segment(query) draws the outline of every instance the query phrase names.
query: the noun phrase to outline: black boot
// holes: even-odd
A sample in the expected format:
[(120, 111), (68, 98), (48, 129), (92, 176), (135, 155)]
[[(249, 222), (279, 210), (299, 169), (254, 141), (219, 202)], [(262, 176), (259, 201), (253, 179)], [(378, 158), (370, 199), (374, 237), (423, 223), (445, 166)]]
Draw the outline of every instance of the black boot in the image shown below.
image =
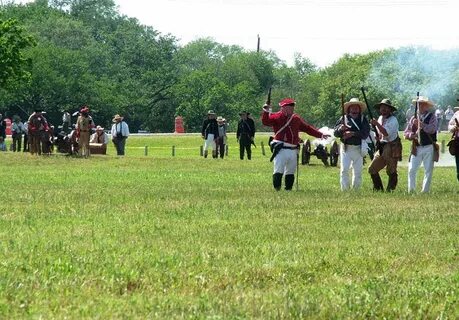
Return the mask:
[(281, 173), (277, 173), (273, 174), (273, 185), (275, 189), (275, 190), (279, 191), (281, 189), (282, 181), (283, 174)]
[(396, 187), (398, 182), (398, 175), (397, 173), (393, 173), (389, 175), (389, 177), (388, 184), (386, 190), (387, 192), (391, 192), (391, 191), (395, 190)]
[(285, 175), (285, 190), (292, 190), (293, 185), (294, 183), (295, 177), (292, 173), (291, 175)]
[(208, 154), (208, 150), (205, 150), (204, 153), (204, 158), (207, 158)]
[(377, 172), (376, 174), (372, 174), (371, 176), (373, 184), (373, 191), (384, 191), (383, 184), (380, 176)]

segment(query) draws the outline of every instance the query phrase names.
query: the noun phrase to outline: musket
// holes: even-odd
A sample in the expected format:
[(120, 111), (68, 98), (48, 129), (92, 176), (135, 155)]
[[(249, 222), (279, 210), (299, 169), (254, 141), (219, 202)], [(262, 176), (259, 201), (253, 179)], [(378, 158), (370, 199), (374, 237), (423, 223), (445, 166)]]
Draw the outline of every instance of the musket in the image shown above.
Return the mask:
[(266, 99), (266, 103), (269, 107), (271, 104), (271, 97), (272, 87), (270, 87), (268, 92), (267, 101)]
[[(380, 141), (378, 131), (376, 126), (372, 124), (373, 132), (374, 130), (375, 134), (376, 142), (374, 142), (371, 136), (372, 135), (369, 135), (371, 143), (375, 146), (372, 149), (373, 154), (376, 149), (380, 151), (380, 155), (382, 155), (382, 151), (380, 147)], [(369, 106), (367, 98), (366, 96), (365, 89), (362, 85), (361, 89), (364, 99), (365, 103), (367, 106), (367, 110), (369, 115), (371, 119), (375, 119), (373, 116), (370, 105)]]
[(419, 110), (418, 112), (419, 104), (419, 92), (417, 92), (417, 96), (415, 106), (414, 118), (418, 120), (417, 127), (417, 137), (412, 140), (411, 151), (411, 155), (417, 156), (417, 147), (420, 140), (420, 127)]

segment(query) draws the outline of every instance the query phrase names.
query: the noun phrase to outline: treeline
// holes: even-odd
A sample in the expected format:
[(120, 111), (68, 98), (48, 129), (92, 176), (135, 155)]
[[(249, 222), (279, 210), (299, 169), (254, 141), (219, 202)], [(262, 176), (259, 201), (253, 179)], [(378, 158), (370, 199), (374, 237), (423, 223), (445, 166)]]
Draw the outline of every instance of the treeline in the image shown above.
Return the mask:
[(27, 5), (5, 4), (0, 9), (0, 23), (16, 21), (33, 40), (23, 51), (27, 63), (23, 64), (24, 73), (6, 85), (0, 81), (0, 110), (9, 115), (18, 114), (24, 118), (34, 109), (40, 108), (46, 111), (50, 120), (55, 123), (60, 123), (63, 110), (75, 111), (82, 105), (89, 105), (96, 123), (107, 126), (115, 113), (124, 114), (134, 132), (140, 129), (155, 132), (172, 132), (174, 128), (174, 117), (179, 114), (184, 118), (186, 130), (190, 132), (199, 131), (203, 118), (209, 109), (230, 120), (230, 129), (234, 130), (240, 110), (246, 110), (255, 115), (258, 129), (262, 129), (258, 117), (269, 87), (273, 87), (273, 102), (285, 96), (294, 97), (298, 103), (297, 112), (316, 125), (333, 125), (340, 112), (340, 97), (343, 92), (347, 99), (354, 96), (361, 97), (360, 87), (365, 85), (371, 105), (387, 97), (401, 109), (397, 116), (404, 122), (404, 112), (418, 90), (442, 106), (455, 103), (459, 79), (459, 50), (434, 51), (424, 47), (413, 47), (397, 49), (387, 49), (363, 55), (345, 55), (329, 67), (319, 68), (300, 55), (295, 55), (293, 66), (289, 66), (278, 58), (274, 52), (262, 52), (249, 51), (237, 46), (222, 45), (210, 39), (201, 39), (181, 47), (174, 35), (164, 35), (152, 27), (141, 25), (137, 20), (120, 14), (113, 0), (37, 0)]

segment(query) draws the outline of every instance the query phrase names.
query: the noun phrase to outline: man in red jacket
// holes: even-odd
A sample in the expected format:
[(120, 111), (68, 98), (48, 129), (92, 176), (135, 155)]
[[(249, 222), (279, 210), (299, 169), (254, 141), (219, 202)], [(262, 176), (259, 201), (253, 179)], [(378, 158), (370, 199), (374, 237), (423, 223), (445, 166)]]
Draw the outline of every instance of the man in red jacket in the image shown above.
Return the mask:
[(263, 106), (262, 121), (263, 125), (273, 127), (274, 134), (274, 138), (271, 142), (271, 148), (273, 152), (274, 165), (273, 180), (273, 185), (276, 190), (281, 190), (282, 178), (285, 174), (285, 190), (291, 190), (295, 179), (294, 175), (297, 165), (297, 158), (300, 140), (299, 135), (299, 131), (304, 132), (317, 138), (326, 138), (330, 135), (324, 135), (314, 127), (308, 124), (298, 115), (294, 113), (295, 101), (289, 97), (280, 101), (279, 105), (282, 109), (278, 112), (272, 114), (270, 106), (266, 104)]

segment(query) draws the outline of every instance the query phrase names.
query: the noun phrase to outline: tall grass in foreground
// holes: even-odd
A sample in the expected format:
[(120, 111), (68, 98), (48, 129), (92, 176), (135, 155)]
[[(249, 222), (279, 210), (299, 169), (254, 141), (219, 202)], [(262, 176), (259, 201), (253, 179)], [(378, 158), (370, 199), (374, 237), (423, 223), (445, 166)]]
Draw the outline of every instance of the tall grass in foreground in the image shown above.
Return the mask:
[[(0, 213), (0, 318), (345, 318), (444, 318), (455, 319), (459, 317), (459, 229), (457, 205), (458, 184), (453, 167), (435, 168), (431, 194), (406, 194), (406, 167), (400, 168), (400, 184), (395, 193), (372, 193), (370, 178), (365, 174), (362, 191), (343, 193), (339, 191), (339, 168), (325, 168), (316, 158), (300, 169), (299, 191), (273, 192), (271, 184), (272, 164), (256, 150), (253, 161), (239, 161), (236, 149), (224, 160), (204, 159), (194, 154), (180, 156), (129, 154), (126, 158), (95, 156), (90, 159), (67, 158), (63, 156), (37, 157), (22, 154), (0, 153), (0, 169), (2, 173)], [(161, 145), (200, 145), (200, 137), (162, 138), (133, 138), (128, 139), (128, 146)]]

